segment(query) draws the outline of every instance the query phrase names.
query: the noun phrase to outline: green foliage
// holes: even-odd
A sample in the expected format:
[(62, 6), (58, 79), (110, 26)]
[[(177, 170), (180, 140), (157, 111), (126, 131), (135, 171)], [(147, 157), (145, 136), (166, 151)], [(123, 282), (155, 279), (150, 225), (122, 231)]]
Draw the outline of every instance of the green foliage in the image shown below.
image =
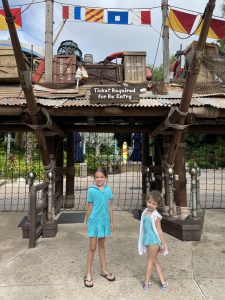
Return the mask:
[[(148, 65), (148, 67), (152, 70), (153, 80), (154, 81), (163, 81), (163, 76), (164, 74), (163, 69), (163, 65), (162, 63), (159, 67), (155, 67)], [(175, 55), (172, 55), (169, 60), (170, 66), (176, 59)]]
[(160, 67), (155, 67), (152, 69), (153, 79), (155, 81), (162, 81), (163, 79), (163, 65), (158, 66)]
[(187, 145), (186, 148), (186, 160), (189, 166), (193, 166), (195, 162), (201, 168), (205, 168), (209, 169), (216, 168), (214, 169), (221, 168), (225, 168), (225, 137), (218, 136), (214, 135), (189, 135), (186, 140)]

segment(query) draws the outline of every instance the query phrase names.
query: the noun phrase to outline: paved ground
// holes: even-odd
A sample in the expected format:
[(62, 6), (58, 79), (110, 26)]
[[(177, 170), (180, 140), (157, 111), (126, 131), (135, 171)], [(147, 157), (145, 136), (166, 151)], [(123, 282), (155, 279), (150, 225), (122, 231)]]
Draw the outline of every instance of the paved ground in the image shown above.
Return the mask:
[(116, 228), (114, 233), (107, 241), (107, 259), (109, 268), (116, 276), (116, 282), (108, 282), (99, 275), (97, 254), (94, 263), (94, 288), (88, 289), (83, 286), (83, 277), (85, 273), (88, 242), (85, 225), (81, 223), (59, 225), (59, 231), (55, 239), (39, 239), (36, 248), (28, 249), (28, 241), (22, 239), (21, 228), (17, 227), (24, 215), (23, 213), (0, 213), (0, 300), (31, 300), (54, 299), (58, 300), (119, 299), (190, 300), (198, 300), (202, 299), (213, 300), (225, 300), (225, 227), (224, 220), (225, 210), (207, 210), (202, 240), (198, 242), (182, 242), (166, 234), (169, 251), (169, 255), (165, 257), (160, 257), (166, 278), (169, 282), (169, 289), (162, 292), (159, 288), (157, 279), (154, 273), (152, 290), (146, 291), (142, 290), (141, 283), (143, 279), (146, 257), (139, 256), (137, 252), (137, 244), (139, 221), (133, 218), (132, 213), (121, 211), (115, 212), (115, 222)]

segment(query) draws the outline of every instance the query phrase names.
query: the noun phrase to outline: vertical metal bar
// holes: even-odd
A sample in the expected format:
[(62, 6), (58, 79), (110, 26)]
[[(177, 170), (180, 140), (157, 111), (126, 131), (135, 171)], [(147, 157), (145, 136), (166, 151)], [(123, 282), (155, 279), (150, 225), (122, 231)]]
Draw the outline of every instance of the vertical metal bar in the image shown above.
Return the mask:
[(192, 216), (195, 220), (197, 217), (197, 199), (196, 194), (197, 196), (196, 183), (196, 170), (195, 168), (191, 168), (189, 172), (190, 172), (191, 178), (191, 193), (192, 197), (191, 195), (192, 201)]
[(196, 170), (197, 170), (196, 183), (196, 198), (197, 206), (197, 210), (199, 213), (201, 209), (200, 196), (200, 179), (201, 171), (199, 167), (197, 167)]
[(167, 174), (168, 172), (168, 188), (169, 204), (169, 216), (172, 217), (173, 215), (173, 204), (174, 200), (173, 191), (173, 173), (174, 173), (172, 168), (169, 168)]
[(36, 191), (34, 187), (32, 187), (30, 193), (30, 218), (29, 235), (29, 248), (33, 248), (35, 247), (36, 239)]
[(47, 176), (49, 180), (48, 191), (48, 195), (47, 199), (48, 203), (47, 208), (47, 220), (50, 221), (53, 219), (53, 173), (51, 172), (50, 171), (47, 175)]

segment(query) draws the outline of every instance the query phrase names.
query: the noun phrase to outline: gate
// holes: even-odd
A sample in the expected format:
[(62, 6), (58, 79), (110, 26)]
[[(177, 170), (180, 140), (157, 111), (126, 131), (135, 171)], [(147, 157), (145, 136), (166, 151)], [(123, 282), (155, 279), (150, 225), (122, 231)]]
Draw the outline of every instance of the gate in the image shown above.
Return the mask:
[[(140, 161), (141, 145), (140, 137), (128, 134), (98, 133), (84, 133), (75, 139), (75, 144), (76, 153), (80, 153), (80, 156), (75, 156), (75, 173), (74, 204), (71, 210), (77, 210), (81, 211), (85, 209), (86, 195), (87, 189), (93, 182), (93, 170), (101, 164), (108, 170), (108, 183), (112, 188), (114, 195), (114, 200), (113, 202), (115, 210), (129, 210), (141, 208), (142, 204), (142, 175), (141, 170), (142, 166)], [(31, 171), (36, 173), (35, 185), (43, 181), (43, 173), (42, 164), (38, 147), (33, 133), (0, 133), (0, 211), (28, 211), (29, 188), (26, 182), (27, 174)], [(201, 168), (200, 182), (200, 190), (201, 204), (202, 208), (225, 208), (225, 187), (224, 183), (225, 173), (225, 141), (221, 138), (217, 138), (213, 143), (205, 142), (197, 145), (195, 141), (187, 143), (186, 150), (188, 193), (190, 189), (190, 177), (187, 169), (195, 163)], [(150, 153), (154, 158), (153, 148), (150, 144)], [(66, 164), (66, 151), (64, 151), (64, 164)], [(64, 190), (63, 194), (65, 195), (65, 180), (64, 178)], [(64, 201), (62, 201), (62, 209), (64, 209)]]
[[(85, 207), (87, 188), (93, 184), (93, 173), (94, 169), (101, 165), (107, 169), (108, 173), (108, 184), (112, 187), (114, 194), (114, 210), (127, 210), (141, 208), (142, 202), (142, 197), (141, 192), (142, 188), (141, 167), (141, 162), (137, 160), (141, 157), (141, 150), (140, 141), (138, 147), (135, 146), (136, 141), (133, 140), (130, 134), (118, 136), (119, 142), (116, 141), (113, 133), (85, 133), (75, 139), (75, 175), (74, 204), (72, 210), (78, 210), (83, 211)], [(25, 133), (21, 134), (15, 133), (9, 133), (1, 135), (0, 162), (1, 167), (0, 182), (0, 211), (28, 211), (29, 186), (26, 183), (27, 174), (31, 171), (35, 172), (36, 176), (34, 184), (42, 182), (43, 178), (43, 170), (39, 150), (32, 133)], [(66, 165), (66, 151), (64, 151), (64, 162)], [(64, 178), (64, 189), (63, 194), (66, 194)], [(64, 201), (62, 201), (62, 209), (64, 209)], [(134, 157), (135, 162), (129, 158)], [(134, 154), (133, 150), (137, 151)]]

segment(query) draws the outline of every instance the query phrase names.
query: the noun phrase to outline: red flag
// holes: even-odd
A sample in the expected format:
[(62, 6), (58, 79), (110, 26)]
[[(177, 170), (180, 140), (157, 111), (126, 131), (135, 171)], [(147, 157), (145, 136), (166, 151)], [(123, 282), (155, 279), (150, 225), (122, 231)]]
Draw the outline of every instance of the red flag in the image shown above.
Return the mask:
[[(15, 16), (14, 23), (15, 23), (15, 27), (17, 28), (21, 28), (22, 26), (21, 9), (22, 8), (12, 8), (11, 11), (12, 15)], [(8, 30), (8, 26), (5, 20), (5, 14), (4, 10), (0, 10), (0, 30)]]
[(197, 16), (198, 15), (194, 15), (180, 11), (172, 9), (171, 9), (169, 13), (168, 20), (167, 18), (166, 24), (167, 26), (175, 31), (181, 32), (182, 33), (186, 33), (190, 34), (191, 30)]

